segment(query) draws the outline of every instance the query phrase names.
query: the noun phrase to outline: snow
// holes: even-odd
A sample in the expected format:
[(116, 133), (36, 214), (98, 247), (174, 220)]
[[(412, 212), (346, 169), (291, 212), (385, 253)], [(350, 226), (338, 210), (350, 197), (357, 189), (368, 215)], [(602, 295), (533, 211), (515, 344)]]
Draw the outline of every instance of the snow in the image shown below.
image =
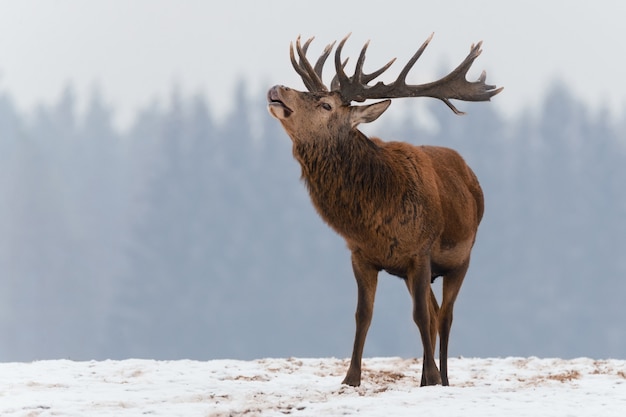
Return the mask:
[(450, 387), (419, 387), (421, 360), (396, 358), (365, 358), (361, 388), (353, 388), (340, 384), (349, 361), (340, 359), (263, 359), (252, 361), (225, 360), (199, 361), (184, 360), (174, 361), (137, 360), (79, 362), (67, 360), (53, 360), (28, 363), (0, 363), (0, 416), (240, 416), (335, 416), (339, 415), (394, 416), (416, 415), (431, 416), (601, 416), (626, 416), (626, 360), (562, 359), (530, 358), (454, 358), (449, 361)]

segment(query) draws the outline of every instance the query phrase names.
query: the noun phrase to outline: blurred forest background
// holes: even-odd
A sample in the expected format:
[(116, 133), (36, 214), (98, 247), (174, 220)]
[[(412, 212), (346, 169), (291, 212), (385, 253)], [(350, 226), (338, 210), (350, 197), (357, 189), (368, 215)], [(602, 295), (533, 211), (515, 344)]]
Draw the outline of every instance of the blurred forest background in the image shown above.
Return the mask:
[[(71, 86), (61, 93), (58, 102), (28, 114), (18, 111), (9, 95), (0, 92), (0, 361), (70, 358), (75, 360), (137, 357), (160, 359), (256, 358), (270, 356), (349, 357), (352, 346), (356, 289), (345, 244), (317, 216), (300, 181), (300, 168), (292, 157), (290, 140), (266, 110), (265, 92), (250, 92), (243, 80), (235, 91), (235, 104), (225, 117), (216, 118), (211, 103), (201, 96), (183, 97), (174, 87), (167, 103), (156, 103), (138, 112), (131, 127), (119, 130), (112, 122), (113, 109), (95, 91), (85, 112), (78, 112)], [(567, 86), (556, 81), (543, 97), (542, 105), (505, 119), (498, 111), (498, 96), (489, 104), (461, 104), (468, 114), (458, 118), (437, 100), (426, 101), (423, 108), (393, 105), (386, 116), (366, 129), (386, 139), (449, 146), (459, 150), (478, 175), (486, 196), (486, 209), (469, 272), (457, 303), (451, 343), (451, 355), (626, 358), (626, 115), (614, 115), (607, 109), (594, 110), (573, 96)], [(364, 355), (422, 357), (418, 331), (411, 318), (411, 301), (401, 280), (382, 273), (373, 320)], [(427, 113), (428, 123), (417, 122)]]

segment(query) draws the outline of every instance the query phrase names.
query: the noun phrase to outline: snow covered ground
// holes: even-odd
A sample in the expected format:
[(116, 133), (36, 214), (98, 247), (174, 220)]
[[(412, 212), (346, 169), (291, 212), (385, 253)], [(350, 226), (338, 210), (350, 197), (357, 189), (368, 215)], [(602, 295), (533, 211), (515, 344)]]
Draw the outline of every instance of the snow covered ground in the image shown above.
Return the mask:
[(137, 360), (80, 362), (62, 360), (0, 364), (0, 416), (241, 416), (334, 416), (338, 415), (403, 416), (550, 416), (626, 416), (626, 361), (620, 360), (512, 358), (490, 359), (454, 358), (449, 363), (451, 387), (419, 387), (421, 364), (419, 360), (394, 358), (365, 358), (362, 387), (354, 388), (340, 385), (349, 362), (338, 359), (304, 359), (290, 358), (249, 361), (215, 360), (206, 362)]

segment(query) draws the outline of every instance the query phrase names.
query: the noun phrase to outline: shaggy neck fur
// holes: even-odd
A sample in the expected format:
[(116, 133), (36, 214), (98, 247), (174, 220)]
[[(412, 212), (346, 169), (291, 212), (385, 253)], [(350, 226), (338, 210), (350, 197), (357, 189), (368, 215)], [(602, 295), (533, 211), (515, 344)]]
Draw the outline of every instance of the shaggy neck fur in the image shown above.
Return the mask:
[[(373, 214), (389, 203), (386, 199), (391, 189), (397, 189), (398, 181), (387, 160), (387, 156), (381, 147), (357, 130), (352, 130), (347, 134), (341, 134), (336, 138), (318, 138), (314, 141), (294, 142), (293, 154), (302, 166), (302, 176), (306, 184), (315, 207), (326, 222), (343, 235), (353, 236), (364, 231)], [(365, 203), (368, 207), (361, 207)]]

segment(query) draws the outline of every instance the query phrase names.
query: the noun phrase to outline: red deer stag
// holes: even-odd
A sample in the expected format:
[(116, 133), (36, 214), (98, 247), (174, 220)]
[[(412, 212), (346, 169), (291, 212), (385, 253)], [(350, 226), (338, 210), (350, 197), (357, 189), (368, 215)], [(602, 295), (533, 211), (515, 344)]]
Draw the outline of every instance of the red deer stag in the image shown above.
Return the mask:
[[(469, 265), (470, 255), (484, 208), (483, 194), (477, 178), (458, 153), (451, 149), (433, 146), (415, 146), (401, 142), (385, 142), (377, 138), (368, 138), (356, 128), (360, 124), (374, 121), (389, 107), (392, 98), (411, 97), (430, 97), (440, 99), (456, 114), (462, 114), (449, 100), (487, 101), (503, 89), (485, 83), (485, 72), (474, 82), (467, 82), (466, 75), (473, 62), (481, 53), (481, 43), (472, 46), (469, 54), (461, 64), (449, 74), (437, 81), (419, 85), (406, 85), (406, 76), (433, 36), (427, 39), (408, 62), (393, 83), (368, 84), (390, 67), (394, 60), (368, 75), (362, 71), (368, 42), (363, 47), (356, 62), (354, 75), (349, 76), (343, 71), (347, 61), (342, 63), (341, 52), (349, 34), (337, 46), (334, 57), (336, 74), (329, 90), (322, 81), (322, 68), (334, 45), (328, 45), (313, 67), (305, 56), (313, 37), (302, 46), (298, 37), (295, 48), (290, 44), (290, 56), (293, 67), (303, 80), (308, 92), (302, 92), (283, 86), (273, 86), (268, 93), (268, 106), (270, 114), (278, 119), (292, 140), (294, 157), (301, 165), (303, 178), (313, 203), (320, 216), (347, 241), (358, 289), (356, 315), (356, 332), (350, 365), (343, 383), (353, 386), (360, 386), (362, 354), (367, 332), (372, 318), (378, 272), (384, 270), (405, 280), (413, 302), (413, 318), (419, 329), (424, 352), (421, 385), (448, 384), (447, 367), (448, 340), (453, 316), (453, 306)], [(440, 308), (429, 284), (439, 276), (443, 277), (443, 294)], [(434, 355), (437, 333), (440, 337), (440, 371), (435, 362)], [(352, 106), (353, 101), (363, 102), (368, 99), (388, 99), (368, 105)]]

